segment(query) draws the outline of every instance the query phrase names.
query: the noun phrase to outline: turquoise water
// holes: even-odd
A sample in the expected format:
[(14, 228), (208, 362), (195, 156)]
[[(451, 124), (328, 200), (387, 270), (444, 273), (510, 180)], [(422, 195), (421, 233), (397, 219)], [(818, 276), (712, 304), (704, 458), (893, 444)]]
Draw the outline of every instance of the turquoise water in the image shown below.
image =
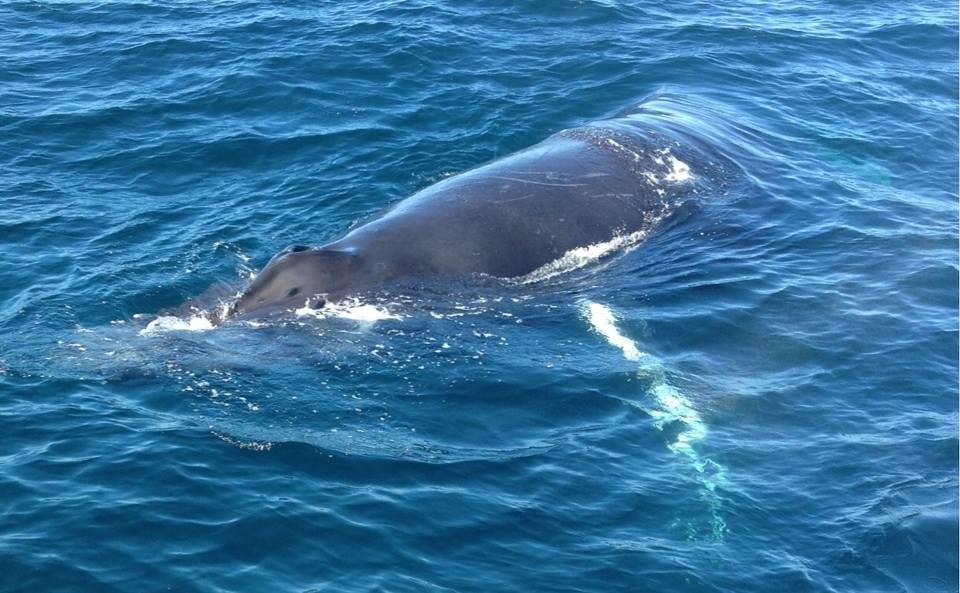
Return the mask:
[[(0, 588), (4, 591), (878, 591), (957, 591), (958, 527), (957, 12), (950, 2), (670, 3), (597, 2), (437, 3), (4, 3), (0, 8), (0, 413)], [(328, 241), (420, 188), (573, 127), (640, 104), (724, 154), (730, 161), (723, 189), (686, 200), (641, 243), (539, 282), (511, 286), (489, 281), (426, 284), (327, 314), (207, 328), (182, 303), (214, 306), (285, 245)]]

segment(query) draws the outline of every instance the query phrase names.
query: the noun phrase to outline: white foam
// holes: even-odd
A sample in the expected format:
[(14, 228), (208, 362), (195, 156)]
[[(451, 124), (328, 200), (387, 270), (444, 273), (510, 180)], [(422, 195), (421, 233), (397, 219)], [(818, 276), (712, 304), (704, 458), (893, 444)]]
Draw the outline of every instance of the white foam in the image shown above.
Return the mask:
[(259, 452), (270, 451), (273, 447), (273, 443), (268, 441), (260, 441), (239, 439), (218, 431), (210, 427), (210, 433), (223, 441), (239, 448)]
[(351, 320), (363, 323), (374, 323), (378, 321), (402, 319), (400, 315), (391, 312), (385, 308), (363, 303), (356, 299), (333, 303), (328, 303), (318, 309), (314, 309), (306, 305), (294, 311), (298, 317), (308, 316), (322, 319), (331, 317)]
[(630, 155), (633, 157), (634, 161), (639, 162), (640, 158), (639, 154), (625, 147), (621, 144), (612, 139), (606, 138), (606, 143), (618, 150), (622, 152)]
[(200, 313), (186, 318), (182, 318), (174, 316), (160, 316), (148, 323), (149, 324), (138, 333), (142, 336), (147, 336), (174, 331), (205, 331), (215, 328), (210, 319)]
[[(384, 320), (402, 318), (383, 307), (362, 303), (355, 299), (336, 303), (329, 303), (320, 309), (313, 309), (305, 305), (293, 311), (298, 317), (309, 316), (320, 318), (341, 318), (363, 323), (373, 323)], [(152, 320), (138, 333), (142, 336), (151, 336), (176, 331), (208, 331), (217, 327), (211, 319), (227, 319), (231, 302), (223, 302), (215, 315), (205, 311), (200, 311), (188, 317), (160, 316)], [(248, 319), (245, 323), (253, 327), (269, 325)], [(133, 318), (142, 318), (143, 314), (136, 314)]]
[[(644, 178), (652, 185), (659, 185), (665, 182), (674, 184), (688, 182), (694, 177), (688, 164), (675, 157), (667, 147), (656, 152), (660, 155), (653, 158), (654, 163), (665, 168), (670, 167), (661, 177), (652, 171), (647, 171), (643, 173)], [(664, 195), (662, 190), (657, 190), (660, 195)]]
[(673, 183), (679, 183), (689, 181), (692, 177), (690, 167), (684, 162), (678, 159), (671, 154), (668, 154), (671, 170), (664, 178), (664, 180)]
[[(645, 238), (648, 234), (648, 230), (641, 230), (632, 233), (614, 236), (611, 240), (571, 249), (558, 258), (527, 274), (514, 279), (515, 283), (524, 284), (539, 282), (583, 267), (602, 258), (607, 255), (618, 250), (634, 246)], [(657, 221), (659, 217), (651, 222), (651, 225)]]
[[(240, 295), (239, 291), (229, 301), (222, 301), (218, 304), (215, 312), (206, 309), (198, 310), (186, 317), (170, 316), (159, 316), (152, 320), (138, 334), (142, 336), (149, 336), (174, 331), (207, 331), (216, 328), (214, 321), (226, 319), (232, 304)], [(133, 319), (146, 318), (146, 314), (134, 314)], [(124, 323), (120, 321), (110, 323)]]

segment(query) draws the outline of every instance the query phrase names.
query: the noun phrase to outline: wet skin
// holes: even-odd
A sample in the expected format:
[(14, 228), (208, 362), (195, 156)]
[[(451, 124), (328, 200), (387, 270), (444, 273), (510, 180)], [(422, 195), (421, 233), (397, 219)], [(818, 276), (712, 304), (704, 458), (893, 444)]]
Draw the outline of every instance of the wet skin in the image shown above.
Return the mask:
[(228, 317), (255, 315), (307, 306), (320, 307), (326, 302), (369, 290), (398, 279), (483, 274), (504, 279), (523, 276), (575, 249), (645, 230), (682, 197), (698, 190), (700, 176), (713, 164), (700, 144), (663, 126), (652, 126), (648, 118), (634, 115), (559, 132), (539, 144), (477, 168), (443, 180), (416, 193), (348, 234), (318, 247), (294, 246), (279, 253), (267, 264), (231, 308)]

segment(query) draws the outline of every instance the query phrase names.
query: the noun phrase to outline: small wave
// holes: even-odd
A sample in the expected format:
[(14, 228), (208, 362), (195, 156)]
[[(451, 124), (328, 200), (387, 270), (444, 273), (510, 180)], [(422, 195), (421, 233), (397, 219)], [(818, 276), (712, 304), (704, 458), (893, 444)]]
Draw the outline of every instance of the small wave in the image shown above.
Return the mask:
[(264, 441), (244, 439), (238, 438), (219, 431), (211, 427), (209, 432), (219, 439), (227, 443), (242, 449), (259, 452), (270, 451), (273, 447), (275, 443), (268, 441)]

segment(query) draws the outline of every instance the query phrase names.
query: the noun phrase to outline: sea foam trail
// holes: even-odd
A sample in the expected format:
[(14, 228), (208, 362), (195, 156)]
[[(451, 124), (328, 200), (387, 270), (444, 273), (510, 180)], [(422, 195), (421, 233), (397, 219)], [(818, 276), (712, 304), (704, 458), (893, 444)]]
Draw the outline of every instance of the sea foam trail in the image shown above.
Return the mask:
[[(297, 317), (332, 318), (344, 319), (356, 322), (363, 326), (373, 324), (379, 321), (402, 319), (400, 315), (393, 313), (384, 307), (365, 303), (355, 299), (335, 303), (329, 303), (319, 309), (313, 309), (305, 305), (292, 311)], [(231, 303), (224, 303), (218, 312), (200, 311), (185, 317), (169, 316), (160, 316), (150, 321), (146, 327), (138, 333), (142, 336), (154, 336), (170, 332), (201, 331), (211, 330), (218, 326), (211, 319), (225, 319)], [(244, 321), (247, 325), (258, 327), (264, 324), (256, 321)]]
[(662, 364), (656, 357), (640, 350), (636, 342), (622, 333), (617, 325), (613, 311), (605, 305), (587, 300), (582, 305), (582, 313), (593, 329), (610, 344), (621, 351), (625, 359), (639, 364), (637, 375), (653, 382), (650, 391), (654, 406), (641, 408), (652, 417), (656, 428), (663, 431), (667, 425), (676, 422), (684, 426), (667, 446), (673, 452), (685, 458), (695, 472), (697, 480), (701, 485), (703, 497), (710, 509), (712, 537), (721, 541), (726, 531), (726, 525), (720, 513), (720, 499), (715, 490), (724, 483), (725, 467), (699, 454), (696, 445), (707, 437), (708, 429), (701, 416), (691, 401), (669, 382)]

